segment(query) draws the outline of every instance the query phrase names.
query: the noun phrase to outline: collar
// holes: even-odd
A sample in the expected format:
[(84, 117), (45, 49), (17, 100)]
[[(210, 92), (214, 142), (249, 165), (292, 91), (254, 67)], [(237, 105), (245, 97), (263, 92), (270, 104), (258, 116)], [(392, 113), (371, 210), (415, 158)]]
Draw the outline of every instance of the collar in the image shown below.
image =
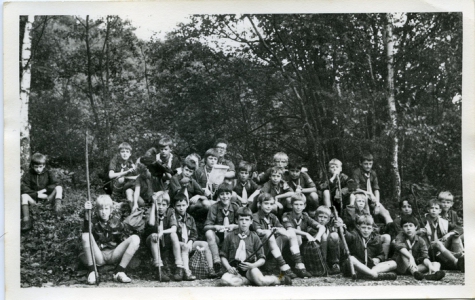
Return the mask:
[(244, 234), (248, 236), (249, 237), (251, 233), (250, 229), (249, 228), (247, 233), (243, 233), (239, 227), (238, 229), (237, 229), (233, 231), (235, 235)]
[[(221, 209), (225, 209), (224, 204), (220, 201), (216, 202), (218, 203), (218, 207), (221, 211)], [(232, 203), (230, 202), (228, 207), (227, 210), (229, 211), (233, 211), (234, 213), (234, 209)]]
[[(258, 217), (259, 215), (260, 219), (262, 219), (266, 217), (265, 213), (261, 210), (258, 211)], [(268, 216), (269, 220), (272, 213), (269, 213)]]
[(183, 220), (181, 221), (186, 222), (188, 218), (187, 217), (187, 213), (185, 212), (186, 213), (182, 216), (177, 213), (176, 216), (177, 214), (177, 220), (179, 221)]
[[(292, 219), (296, 220), (297, 219), (298, 219), (295, 212), (294, 212), (292, 209), (291, 214)], [(300, 218), (303, 218), (304, 214), (303, 215), (303, 211), (300, 216)]]

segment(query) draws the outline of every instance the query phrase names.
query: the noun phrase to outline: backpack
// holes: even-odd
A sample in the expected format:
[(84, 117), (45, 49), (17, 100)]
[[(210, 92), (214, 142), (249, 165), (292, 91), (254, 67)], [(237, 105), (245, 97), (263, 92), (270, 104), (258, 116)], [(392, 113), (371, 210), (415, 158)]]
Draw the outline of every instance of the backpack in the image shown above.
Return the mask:
[(308, 242), (303, 246), (302, 253), (303, 260), (307, 270), (314, 276), (328, 276), (328, 267), (326, 263), (325, 259), (322, 254), (320, 247), (315, 241), (311, 241), (313, 242)]
[(139, 235), (143, 233), (145, 226), (144, 213), (143, 209), (139, 208), (134, 212), (130, 213), (130, 215), (125, 218), (123, 222), (127, 225), (127, 229), (129, 233), (134, 234), (139, 234)]
[(198, 279), (206, 279), (209, 273), (208, 266), (204, 249), (200, 249), (200, 247), (197, 247), (197, 249), (194, 253), (190, 260), (189, 265), (190, 270), (194, 276), (195, 275)]

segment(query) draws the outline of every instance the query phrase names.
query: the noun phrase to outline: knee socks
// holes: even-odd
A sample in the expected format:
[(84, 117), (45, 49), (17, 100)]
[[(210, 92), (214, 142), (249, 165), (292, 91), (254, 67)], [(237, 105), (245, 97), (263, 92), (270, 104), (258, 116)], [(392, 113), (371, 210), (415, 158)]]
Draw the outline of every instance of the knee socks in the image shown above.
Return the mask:
[(23, 220), (25, 220), (25, 221), (29, 220), (29, 206), (27, 203), (26, 205), (22, 205)]
[(120, 266), (121, 266), (125, 269), (133, 257), (139, 246), (140, 245), (130, 242), (123, 256), (119, 265)]
[(209, 246), (213, 259), (214, 262), (220, 262), (219, 255), (219, 250), (217, 245), (214, 241), (214, 243), (209, 243)]

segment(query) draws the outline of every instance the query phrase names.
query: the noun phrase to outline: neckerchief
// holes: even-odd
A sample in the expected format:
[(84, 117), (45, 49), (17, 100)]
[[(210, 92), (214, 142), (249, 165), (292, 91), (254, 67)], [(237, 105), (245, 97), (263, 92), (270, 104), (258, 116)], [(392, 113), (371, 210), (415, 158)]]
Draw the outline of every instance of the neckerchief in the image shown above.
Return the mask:
[(187, 241), (188, 243), (189, 231), (186, 225), (186, 221), (185, 217), (179, 216), (178, 219), (179, 224), (181, 228), (181, 232), (182, 240), (186, 245)]
[(412, 245), (409, 239), (406, 240), (406, 241), (408, 248), (409, 253), (412, 255), (413, 254), (412, 251), (413, 247), (417, 240), (415, 237), (413, 244), (412, 242)]
[(238, 235), (240, 239), (240, 240), (238, 248), (236, 251), (235, 259), (238, 261), (244, 262), (246, 260), (247, 256), (246, 249), (246, 245), (244, 240), (247, 236), (247, 235), (243, 233)]
[(374, 193), (372, 191), (372, 190), (370, 178), (370, 174), (371, 174), (369, 171), (368, 173), (364, 173), (364, 174), (367, 178), (367, 192), (370, 194)]
[[(230, 225), (229, 220), (228, 214), (229, 216), (229, 210), (223, 209), (222, 210), (222, 211), (224, 215), (223, 225), (225, 226), (229, 226)], [(228, 233), (226, 230), (224, 233), (225, 238), (226, 237)]]
[[(163, 232), (164, 229), (163, 220), (165, 216), (165, 215), (160, 216), (159, 214), (158, 218), (159, 226), (159, 232)], [(161, 243), (162, 243), (162, 247), (165, 247), (165, 241), (163, 233), (160, 239)]]
[[(296, 224), (296, 229), (300, 231), (301, 231), (301, 227), (300, 225), (303, 219), (302, 215), (299, 220), (298, 222), (297, 219), (294, 219), (294, 220)], [(303, 244), (302, 243), (302, 236), (298, 234), (296, 234), (299, 245)]]
[[(167, 163), (166, 162), (167, 167), (171, 169), (172, 165), (172, 161), (173, 155), (174, 154), (170, 153)], [(156, 156), (156, 161), (161, 162), (159, 163), (163, 164), (163, 161), (161, 159), (160, 154), (159, 152)]]
[(271, 225), (269, 217), (269, 215), (265, 216), (263, 219), (265, 222), (268, 230), (271, 229)]
[(371, 239), (371, 235), (370, 238), (369, 236), (367, 242), (366, 239), (362, 236), (361, 235), (362, 239), (362, 243), (364, 248), (365, 258), (365, 265), (367, 265), (368, 259), (367, 245)]

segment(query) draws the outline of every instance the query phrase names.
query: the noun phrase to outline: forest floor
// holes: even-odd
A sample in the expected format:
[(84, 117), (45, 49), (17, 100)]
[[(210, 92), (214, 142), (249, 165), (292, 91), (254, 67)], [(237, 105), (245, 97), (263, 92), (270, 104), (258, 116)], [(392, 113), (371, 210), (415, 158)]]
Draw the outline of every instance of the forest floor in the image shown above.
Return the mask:
[[(59, 219), (47, 205), (42, 205), (32, 209), (32, 217), (34, 221), (34, 228), (27, 232), (22, 232), (20, 243), (21, 269), (20, 267), (21, 287), (96, 287), (87, 285), (86, 280), (86, 270), (79, 263), (78, 257), (81, 251), (80, 235), (83, 222), (83, 206), (86, 199), (86, 191), (82, 188), (73, 188), (66, 186), (65, 193), (67, 200), (63, 210), (65, 215)], [(100, 287), (210, 287), (219, 285), (219, 280), (198, 280), (190, 282), (176, 282), (162, 283), (150, 279), (150, 274), (154, 272), (148, 263), (150, 258), (147, 249), (141, 247), (130, 264), (127, 274), (133, 279), (133, 283), (125, 284), (114, 282), (112, 277), (113, 267), (108, 265), (100, 269), (101, 280)], [(418, 281), (409, 276), (400, 276), (394, 281), (382, 281), (358, 280), (354, 283), (351, 279), (343, 277), (341, 274), (325, 277), (293, 280), (293, 286), (365, 286), (412, 285), (416, 286), (433, 285), (463, 285), (465, 281), (465, 274), (455, 271), (447, 271), (447, 276), (440, 281)], [(92, 196), (94, 199), (96, 194), (93, 188)]]

